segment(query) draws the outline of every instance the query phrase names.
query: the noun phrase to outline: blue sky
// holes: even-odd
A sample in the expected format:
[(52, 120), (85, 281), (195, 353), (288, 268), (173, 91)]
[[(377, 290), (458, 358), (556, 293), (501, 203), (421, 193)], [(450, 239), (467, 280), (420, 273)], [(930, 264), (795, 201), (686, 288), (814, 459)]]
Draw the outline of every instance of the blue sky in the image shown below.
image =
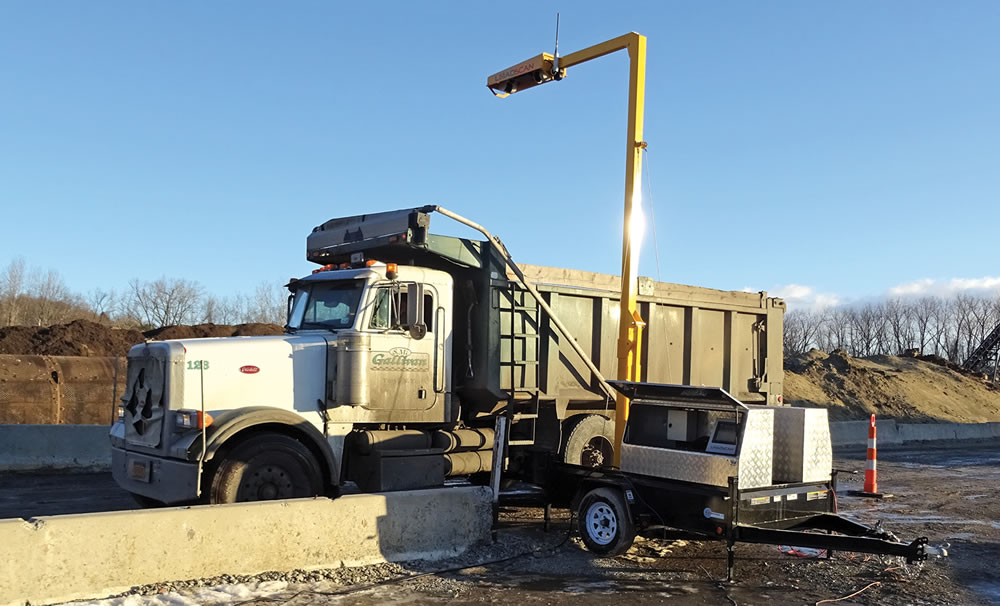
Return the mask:
[[(927, 293), (953, 284), (996, 285), (1000, 182), (1000, 3), (990, 2), (647, 2), (502, 3), (0, 2), (0, 265), (20, 256), (31, 266), (59, 269), (72, 290), (123, 289), (130, 278), (184, 277), (222, 296), (310, 271), (303, 249), (311, 227), (337, 216), (437, 203), (464, 214), (501, 236), (518, 261), (615, 273), (620, 264), (627, 70), (624, 52), (572, 69), (565, 79), (498, 101), (484, 87), (486, 76), (543, 51), (552, 52), (555, 11), (562, 11), (561, 51), (567, 53), (635, 29), (648, 37), (646, 132), (649, 171), (661, 280), (727, 289), (765, 289), (805, 301), (876, 296), (901, 288)], [(658, 276), (651, 236), (647, 234), (640, 274)]]

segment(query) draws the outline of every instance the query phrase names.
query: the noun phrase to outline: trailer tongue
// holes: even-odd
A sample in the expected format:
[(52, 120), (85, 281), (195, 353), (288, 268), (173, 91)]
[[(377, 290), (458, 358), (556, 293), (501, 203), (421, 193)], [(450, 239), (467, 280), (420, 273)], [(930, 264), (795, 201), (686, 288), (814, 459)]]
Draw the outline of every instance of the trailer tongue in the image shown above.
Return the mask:
[(930, 547), (925, 536), (906, 543), (879, 526), (872, 527), (838, 516), (829, 427), (825, 410), (784, 407), (747, 406), (718, 388), (608, 381), (616, 389), (633, 401), (621, 450), (621, 469), (599, 470), (558, 463), (551, 474), (546, 497), (554, 504), (569, 506), (578, 512), (581, 537), (589, 550), (612, 556), (627, 551), (638, 529), (663, 526), (692, 532), (727, 543), (729, 578), (734, 567), (734, 546), (737, 542), (772, 544), (900, 556), (913, 563), (933, 555), (947, 555), (943, 549)]

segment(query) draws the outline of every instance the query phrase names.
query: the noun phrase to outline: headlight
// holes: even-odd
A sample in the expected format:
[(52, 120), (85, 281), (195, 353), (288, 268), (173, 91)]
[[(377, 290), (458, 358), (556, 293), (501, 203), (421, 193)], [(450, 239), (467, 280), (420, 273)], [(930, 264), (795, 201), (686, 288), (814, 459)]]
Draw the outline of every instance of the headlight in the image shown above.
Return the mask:
[(209, 414), (196, 410), (181, 409), (174, 412), (174, 423), (175, 429), (181, 431), (193, 429), (201, 429), (210, 426), (214, 420)]

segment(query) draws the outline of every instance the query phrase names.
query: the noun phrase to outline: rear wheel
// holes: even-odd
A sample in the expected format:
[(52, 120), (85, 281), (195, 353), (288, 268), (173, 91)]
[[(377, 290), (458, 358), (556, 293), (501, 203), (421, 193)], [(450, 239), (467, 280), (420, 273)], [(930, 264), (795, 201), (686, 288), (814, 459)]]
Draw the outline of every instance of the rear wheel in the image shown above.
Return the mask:
[(600, 467), (612, 464), (613, 458), (614, 422), (600, 415), (585, 415), (572, 425), (567, 435), (563, 451), (563, 461), (567, 463), (587, 467)]
[(286, 435), (271, 433), (253, 435), (233, 447), (217, 465), (213, 474), (209, 494), (210, 503), (227, 503), (308, 497), (321, 494), (323, 487), (322, 471), (314, 456), (302, 443)]
[(620, 491), (610, 488), (597, 488), (587, 493), (580, 502), (578, 509), (578, 525), (581, 538), (588, 550), (606, 556), (616, 556), (625, 553), (631, 546), (635, 537), (635, 526), (629, 515), (625, 502)]

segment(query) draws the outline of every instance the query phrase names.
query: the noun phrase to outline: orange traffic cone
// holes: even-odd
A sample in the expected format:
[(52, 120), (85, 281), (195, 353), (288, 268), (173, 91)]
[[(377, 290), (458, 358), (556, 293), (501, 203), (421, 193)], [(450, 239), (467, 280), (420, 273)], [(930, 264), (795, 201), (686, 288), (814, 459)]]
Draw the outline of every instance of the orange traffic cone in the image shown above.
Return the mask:
[(872, 413), (870, 421), (865, 471), (864, 487), (863, 491), (849, 491), (848, 494), (856, 496), (860, 496), (872, 498), (883, 498), (890, 495), (885, 495), (878, 492), (877, 473), (877, 441), (876, 437), (877, 433), (875, 415)]
[(875, 415), (872, 413), (870, 424), (867, 448), (864, 488), (864, 492), (869, 493), (877, 493), (877, 430), (876, 426)]

